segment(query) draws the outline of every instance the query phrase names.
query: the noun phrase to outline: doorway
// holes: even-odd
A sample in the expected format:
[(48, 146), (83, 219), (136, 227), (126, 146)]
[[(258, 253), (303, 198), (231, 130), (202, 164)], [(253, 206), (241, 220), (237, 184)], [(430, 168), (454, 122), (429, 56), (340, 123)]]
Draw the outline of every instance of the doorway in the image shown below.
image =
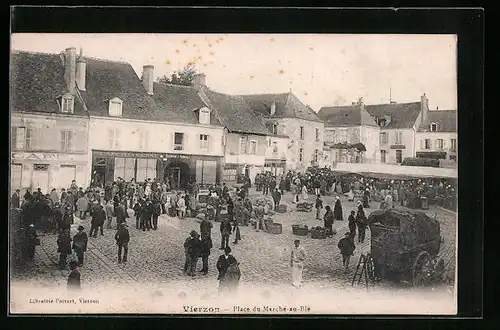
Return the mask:
[(97, 158), (95, 161), (93, 168), (92, 176), (92, 180), (97, 186), (104, 187), (106, 182), (106, 159), (104, 158)]
[(396, 150), (396, 163), (400, 164), (401, 162), (402, 164), (402, 150)]
[(48, 192), (49, 186), (49, 165), (47, 164), (35, 164), (33, 170), (32, 180), (32, 184), (33, 190), (40, 188), (43, 194), (46, 194), (50, 192)]
[(165, 167), (164, 176), (164, 180), (169, 183), (170, 187), (174, 190), (185, 189), (189, 183), (190, 173), (190, 168), (188, 164), (181, 161), (173, 161)]

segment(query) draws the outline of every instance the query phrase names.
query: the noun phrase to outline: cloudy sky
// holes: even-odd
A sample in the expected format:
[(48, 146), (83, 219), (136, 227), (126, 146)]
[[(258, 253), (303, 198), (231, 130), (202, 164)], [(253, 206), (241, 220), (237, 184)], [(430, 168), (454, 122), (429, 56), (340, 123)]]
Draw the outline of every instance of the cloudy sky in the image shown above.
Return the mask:
[(264, 34), (58, 34), (13, 34), (11, 49), (47, 53), (58, 53), (70, 46), (82, 48), (85, 56), (130, 62), (140, 77), (143, 64), (155, 65), (155, 76), (160, 76), (182, 68), (189, 63), (194, 63), (199, 71), (205, 73), (207, 86), (216, 91), (231, 94), (276, 93), (291, 91), (317, 112), (321, 106), (347, 105), (363, 96), (365, 104), (389, 103), (390, 91), (394, 102), (419, 102), (421, 94), (426, 93), (431, 108), (456, 109), (457, 98), (456, 57), (456, 35), (322, 35), (300, 34), (274, 35)]

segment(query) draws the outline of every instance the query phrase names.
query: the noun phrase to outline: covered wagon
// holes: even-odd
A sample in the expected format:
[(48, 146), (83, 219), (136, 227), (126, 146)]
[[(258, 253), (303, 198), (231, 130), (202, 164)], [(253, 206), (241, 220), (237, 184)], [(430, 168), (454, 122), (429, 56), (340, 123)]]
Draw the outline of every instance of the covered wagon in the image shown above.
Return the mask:
[(406, 279), (412, 282), (414, 286), (422, 285), (444, 273), (444, 262), (437, 259), (441, 244), (440, 225), (437, 220), (429, 217), (422, 212), (406, 209), (387, 209), (374, 211), (369, 215), (368, 220), (371, 231), (371, 255), (373, 259), (375, 275), (380, 278), (385, 278), (389, 273), (402, 275), (398, 278)]

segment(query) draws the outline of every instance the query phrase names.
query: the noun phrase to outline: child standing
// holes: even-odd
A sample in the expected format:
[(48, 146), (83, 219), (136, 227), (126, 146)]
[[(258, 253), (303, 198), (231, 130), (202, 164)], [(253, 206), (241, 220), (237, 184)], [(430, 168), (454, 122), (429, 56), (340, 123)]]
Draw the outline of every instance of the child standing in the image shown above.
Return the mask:
[(316, 206), (316, 219), (321, 220), (320, 214), (323, 207), (323, 202), (319, 193), (317, 196), (316, 203), (315, 208)]
[(352, 210), (348, 218), (348, 226), (352, 239), (354, 239), (356, 234), (356, 223), (355, 212), (356, 211)]
[(348, 272), (348, 268), (351, 255), (353, 255), (354, 249), (355, 251), (355, 246), (352, 238), (351, 237), (351, 233), (347, 232), (349, 233), (345, 233), (344, 238), (341, 239), (338, 243), (338, 247), (340, 250), (341, 254), (343, 258), (343, 262), (344, 272), (346, 273)]
[(73, 260), (72, 259), (69, 266), (71, 271), (70, 271), (67, 282), (67, 289), (70, 290), (80, 290), (81, 288), (80, 273), (77, 268), (77, 261)]

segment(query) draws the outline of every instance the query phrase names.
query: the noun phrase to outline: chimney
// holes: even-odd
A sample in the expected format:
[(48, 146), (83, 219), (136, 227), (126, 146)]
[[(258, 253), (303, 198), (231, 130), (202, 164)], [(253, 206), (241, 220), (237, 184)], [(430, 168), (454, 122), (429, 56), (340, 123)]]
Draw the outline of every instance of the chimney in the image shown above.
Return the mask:
[(74, 47), (70, 47), (65, 50), (65, 73), (64, 75), (68, 90), (69, 93), (73, 94), (75, 93), (76, 75), (76, 50)]
[(204, 85), (206, 85), (206, 75), (202, 73), (201, 73), (194, 75), (193, 83), (193, 87), (198, 88), (199, 88)]
[(152, 65), (144, 65), (143, 68), (142, 79), (142, 83), (144, 87), (148, 94), (153, 95), (154, 72), (154, 66)]
[(76, 61), (76, 82), (78, 89), (82, 91), (86, 91), (86, 62), (83, 57), (83, 50), (84, 49), (80, 48), (80, 54), (77, 60)]
[(358, 105), (364, 105), (363, 97), (360, 97), (358, 103)]
[(427, 120), (429, 108), (428, 105), (428, 100), (425, 93), (421, 96), (421, 102), (422, 120)]

